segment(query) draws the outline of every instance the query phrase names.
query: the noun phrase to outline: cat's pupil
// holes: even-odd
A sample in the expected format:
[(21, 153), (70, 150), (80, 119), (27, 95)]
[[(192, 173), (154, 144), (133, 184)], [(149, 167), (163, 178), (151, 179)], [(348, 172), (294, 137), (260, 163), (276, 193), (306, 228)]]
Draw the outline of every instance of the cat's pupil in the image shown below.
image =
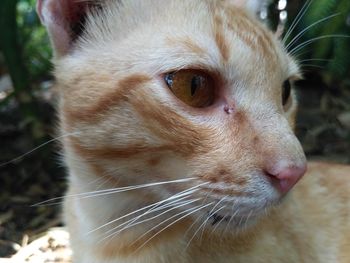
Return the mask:
[(191, 96), (194, 96), (197, 89), (200, 87), (203, 80), (200, 76), (197, 76), (193, 77), (193, 78), (191, 82)]
[(290, 98), (291, 92), (291, 84), (289, 80), (285, 80), (287, 81), (284, 81), (282, 88), (282, 103), (284, 107), (287, 103), (289, 98)]

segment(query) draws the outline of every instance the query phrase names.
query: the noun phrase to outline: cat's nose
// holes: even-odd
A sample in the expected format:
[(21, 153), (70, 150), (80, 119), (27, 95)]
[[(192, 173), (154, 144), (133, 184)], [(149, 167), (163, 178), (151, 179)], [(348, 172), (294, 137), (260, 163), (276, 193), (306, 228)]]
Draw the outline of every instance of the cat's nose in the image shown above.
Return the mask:
[(277, 164), (273, 167), (269, 168), (265, 172), (269, 178), (270, 177), (273, 185), (283, 194), (285, 194), (290, 191), (293, 187), (302, 177), (305, 173), (307, 169), (307, 165), (306, 162), (303, 162), (298, 165), (281, 164)]

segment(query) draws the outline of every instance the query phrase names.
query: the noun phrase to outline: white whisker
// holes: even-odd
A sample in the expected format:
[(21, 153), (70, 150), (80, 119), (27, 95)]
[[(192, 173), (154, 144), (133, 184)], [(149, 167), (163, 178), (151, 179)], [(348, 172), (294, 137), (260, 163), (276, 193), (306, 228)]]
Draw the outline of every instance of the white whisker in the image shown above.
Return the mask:
[(224, 228), (224, 232), (226, 232), (232, 221), (237, 211), (235, 211), (235, 208), (237, 201), (234, 201), (231, 207), (231, 217), (228, 223), (227, 224), (225, 230)]
[(70, 133), (62, 135), (58, 137), (52, 139), (38, 146), (24, 154), (20, 155), (20, 156), (13, 159), (4, 163), (0, 164), (0, 168), (1, 168), (12, 163), (18, 162), (19, 161), (36, 151), (42, 148), (51, 143), (59, 140), (66, 137), (77, 135), (80, 133), (76, 132), (74, 133)]
[[(184, 235), (184, 236), (188, 236), (187, 235), (191, 229), (195, 226), (198, 221), (202, 220), (202, 218), (206, 216), (204, 213), (203, 215), (197, 218), (190, 226), (186, 231)], [(208, 199), (209, 195), (211, 195), (214, 189), (213, 189), (209, 192), (208, 192), (201, 205), (204, 205), (202, 204), (206, 203), (207, 199)], [(194, 237), (193, 235), (192, 237), (188, 243), (187, 244), (186, 249), (188, 248), (191, 242)]]
[(111, 221), (99, 227), (88, 232), (87, 235), (88, 235), (99, 230), (119, 221), (129, 216), (147, 209), (151, 208), (151, 210), (149, 210), (136, 218), (140, 218), (148, 213), (149, 213), (159, 205), (164, 204), (164, 203), (175, 199), (176, 200), (172, 202), (176, 202), (182, 199), (186, 198), (191, 194), (197, 191), (197, 187), (198, 188), (203, 185), (207, 184), (208, 183), (205, 183), (198, 185), (185, 190), (180, 192), (165, 199), (146, 206), (129, 213)]
[(240, 210), (241, 209), (237, 209), (232, 215), (229, 221), (228, 225), (230, 225), (232, 221), (236, 216), (239, 212)]
[[(108, 235), (101, 240), (101, 241), (105, 241), (104, 240), (112, 237), (117, 235), (122, 232), (130, 228), (152, 220), (158, 218), (163, 215), (179, 208), (193, 203), (198, 201), (202, 198), (196, 198), (198, 199), (193, 199), (176, 203), (176, 206), (169, 209), (155, 216), (133, 223), (134, 221), (128, 224), (124, 227), (123, 228)], [(112, 231), (108, 231), (106, 234), (110, 233)], [(130, 220), (127, 222), (131, 221), (133, 220)], [(116, 230), (117, 228), (113, 229)]]
[(300, 68), (308, 68), (306, 67), (313, 68), (318, 68), (323, 69), (326, 67), (314, 64), (304, 64), (300, 66), (302, 67)]
[(214, 206), (209, 213), (208, 217), (207, 218), (204, 222), (204, 226), (203, 226), (201, 235), (200, 240), (202, 240), (202, 236), (203, 237), (206, 224), (213, 214), (214, 214), (221, 210), (222, 209), (221, 207), (218, 211), (217, 209), (214, 213), (214, 210), (219, 204), (225, 200), (228, 196), (224, 196), (226, 197), (221, 198)]
[[(168, 199), (160, 201), (157, 202), (146, 206), (124, 215), (105, 224), (99, 227), (88, 232), (86, 235), (88, 235), (99, 230), (117, 222), (127, 217), (142, 211), (148, 209), (148, 208), (152, 208), (156, 206), (165, 202)], [(120, 227), (123, 226), (133, 220), (135, 220), (135, 218), (132, 218), (132, 219), (125, 222), (107, 231), (106, 233), (108, 233), (115, 230)], [(175, 203), (188, 197), (192, 192), (190, 193), (185, 193), (187, 194), (177, 200), (171, 202), (170, 204)], [(137, 219), (145, 215), (148, 211), (146, 211), (146, 212), (138, 216)], [(158, 211), (162, 208), (157, 208), (157, 209), (153, 211)]]
[(129, 191), (141, 189), (146, 188), (163, 185), (177, 183), (184, 183), (193, 180), (197, 179), (195, 178), (184, 178), (186, 179), (181, 179), (170, 181), (159, 182), (143, 184), (134, 186), (131, 186), (116, 188), (102, 190), (83, 193), (71, 195), (68, 195), (54, 198), (32, 205), (35, 206), (39, 206), (47, 204), (53, 201), (62, 200), (66, 198), (70, 198), (79, 197), (82, 199), (95, 197), (102, 196), (119, 193)]
[(246, 230), (248, 222), (253, 212), (253, 210), (251, 210), (248, 215), (247, 217), (244, 225), (245, 225), (244, 227)]
[(298, 40), (308, 31), (319, 24), (337, 16), (341, 14), (340, 13), (336, 13), (336, 14), (331, 15), (317, 21), (307, 27), (300, 32), (290, 41), (286, 47), (286, 51), (287, 50)]
[(300, 21), (303, 17), (309, 8), (313, 1), (314, 0), (308, 0), (304, 5), (295, 18), (292, 23), (282, 40), (283, 44), (287, 40), (295, 28), (299, 23)]
[(327, 62), (334, 60), (332, 59), (306, 59), (298, 61), (298, 62), (302, 64), (304, 62), (314, 61)]
[[(174, 216), (173, 216), (162, 222), (162, 224), (182, 214), (187, 213), (169, 224), (168, 225), (157, 232), (144, 242), (135, 252), (136, 252), (146, 245), (147, 243), (162, 232), (176, 223), (192, 214), (209, 206), (213, 204), (214, 202), (207, 204), (202, 206), (189, 209), (178, 214)], [(141, 239), (142, 237), (146, 235), (150, 232), (154, 230), (157, 226), (148, 231), (136, 240), (135, 239), (134, 243)]]
[[(203, 235), (206, 223), (207, 223), (211, 216), (209, 214), (207, 218), (201, 225), (200, 225), (196, 231), (192, 236), (190, 240), (187, 244), (186, 249), (187, 249), (192, 241), (199, 232), (202, 228), (203, 229), (200, 239), (200, 244), (202, 241)], [(214, 214), (225, 208), (226, 207), (220, 207), (219, 209), (215, 210)]]
[[(97, 191), (104, 188), (103, 186), (104, 186), (111, 182), (112, 181), (112, 177), (109, 177), (106, 179), (102, 177), (103, 179), (103, 181), (97, 185), (98, 186), (94, 189)], [(113, 184), (116, 185), (120, 182), (119, 181), (120, 180), (116, 180), (118, 181)]]
[[(203, 183), (194, 187), (191, 187), (194, 189), (192, 189), (190, 194), (191, 194), (199, 190), (198, 188), (202, 187), (201, 186), (209, 184), (209, 182), (204, 182), (206, 183)], [(157, 208), (157, 206), (153, 208), (152, 208), (144, 214), (140, 216), (148, 215), (146, 214), (153, 212), (153, 210)], [(178, 199), (176, 196), (177, 200), (178, 200)]]
[[(218, 227), (223, 221), (225, 218), (225, 216), (222, 216), (221, 220), (217, 223), (216, 222), (216, 226), (211, 230), (211, 234), (213, 234)], [(222, 208), (221, 206), (221, 209), (225, 209), (226, 207), (227, 206), (223, 206)]]
[[(211, 217), (213, 215), (209, 214), (207, 217), (207, 218), (199, 227), (195, 233), (193, 237), (194, 239), (194, 237), (200, 230), (201, 228), (202, 230), (202, 232), (200, 238), (200, 244), (202, 241), (205, 229), (205, 227), (207, 223)], [(220, 207), (220, 208), (214, 211), (213, 214), (217, 213), (226, 207)]]
[[(190, 226), (187, 230), (184, 235), (186, 236), (192, 228), (196, 225), (198, 221), (202, 220), (202, 218), (206, 216), (204, 213), (203, 215), (197, 218)], [(186, 246), (186, 249), (189, 249), (187, 248), (191, 245), (190, 244), (200, 229), (200, 225), (199, 227), (192, 236)]]
[(349, 38), (350, 36), (348, 35), (337, 34), (333, 34), (331, 35), (326, 35), (318, 37), (313, 38), (306, 41), (293, 48), (289, 53), (292, 55), (295, 55), (295, 53), (307, 46), (310, 45), (315, 42), (319, 40), (330, 38)]

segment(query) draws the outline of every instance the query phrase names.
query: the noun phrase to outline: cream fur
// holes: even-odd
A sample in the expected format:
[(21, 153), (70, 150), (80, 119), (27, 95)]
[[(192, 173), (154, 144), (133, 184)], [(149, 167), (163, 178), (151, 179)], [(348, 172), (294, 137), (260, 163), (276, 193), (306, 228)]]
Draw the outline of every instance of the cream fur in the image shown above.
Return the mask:
[[(350, 169), (346, 167), (312, 164), (308, 175), (284, 198), (266, 177), (265, 170), (283, 167), (301, 167), (306, 160), (300, 145), (293, 132), (294, 118), (297, 105), (294, 94), (284, 108), (281, 101), (281, 85), (286, 79), (300, 76), (295, 61), (285, 51), (278, 39), (250, 15), (246, 11), (255, 13), (261, 1), (146, 0), (102, 1), (102, 10), (88, 14), (83, 33), (77, 40), (61, 38), (73, 35), (65, 21), (64, 16), (50, 5), (54, 0), (39, 1), (39, 12), (52, 37), (53, 44), (56, 48), (55, 74), (60, 95), (59, 113), (62, 133), (76, 133), (64, 140), (65, 160), (69, 169), (69, 189), (66, 199), (64, 213), (70, 231), (75, 263), (140, 263), (169, 262), (194, 263), (198, 262), (237, 263), (281, 262), (292, 263), (350, 262), (350, 255), (347, 251), (350, 225), (349, 184)], [(101, 236), (116, 225), (101, 226), (114, 219), (202, 183), (211, 189), (203, 187), (189, 196), (193, 199), (199, 198), (207, 208), (197, 211), (170, 227), (140, 250), (132, 246), (133, 242), (150, 229), (168, 219), (175, 211), (138, 225), (109, 239), (107, 243), (101, 242)], [(206, 109), (192, 109), (175, 98), (163, 83), (164, 74), (186, 68), (200, 69), (218, 75), (222, 100), (217, 99), (217, 106)], [(177, 180), (196, 177), (195, 181), (148, 188), (89, 198), (78, 198), (79, 193), (158, 182)], [(234, 205), (236, 218), (228, 225), (224, 222), (211, 226), (212, 220), (192, 239), (198, 228), (204, 222), (208, 212), (215, 211), (215, 205), (221, 205)], [(221, 214), (232, 215), (231, 208), (222, 206)], [(232, 106), (234, 114), (226, 114), (222, 106)], [(68, 4), (73, 2), (61, 0), (55, 3)], [(179, 207), (176, 213), (181, 213), (186, 209)], [(320, 172), (327, 169), (327, 174)]]

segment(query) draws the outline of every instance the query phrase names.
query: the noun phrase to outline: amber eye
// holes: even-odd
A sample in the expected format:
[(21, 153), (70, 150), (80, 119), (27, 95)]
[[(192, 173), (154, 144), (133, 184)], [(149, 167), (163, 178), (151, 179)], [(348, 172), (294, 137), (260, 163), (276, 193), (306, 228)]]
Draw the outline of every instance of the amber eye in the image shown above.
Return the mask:
[(165, 81), (170, 90), (173, 92), (176, 97), (188, 105), (197, 108), (201, 108), (209, 106), (213, 103), (214, 99), (214, 82), (212, 78), (207, 74), (201, 71), (197, 70), (179, 70), (181, 71), (166, 74), (164, 78)]
[(284, 107), (287, 103), (290, 97), (291, 93), (291, 85), (290, 80), (286, 80), (286, 82), (285, 80), (282, 86), (282, 103)]

